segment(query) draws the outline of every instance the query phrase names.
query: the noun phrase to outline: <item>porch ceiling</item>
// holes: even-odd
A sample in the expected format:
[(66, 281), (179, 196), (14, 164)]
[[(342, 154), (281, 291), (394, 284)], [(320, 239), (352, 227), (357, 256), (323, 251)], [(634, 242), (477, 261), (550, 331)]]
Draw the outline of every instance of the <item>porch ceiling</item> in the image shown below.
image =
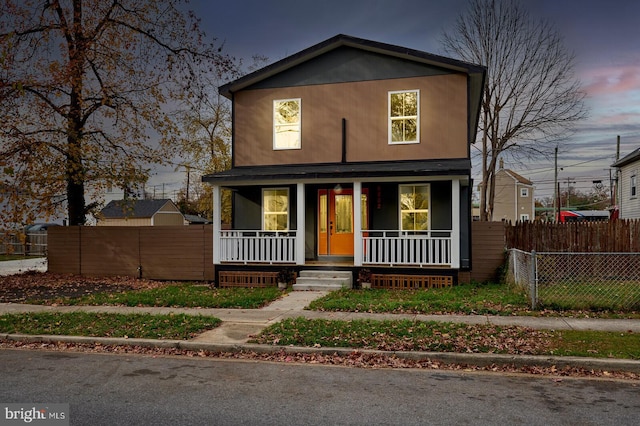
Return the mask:
[(471, 164), (470, 159), (445, 159), (443, 160), (401, 161), (387, 162), (347, 163), (315, 164), (278, 165), (247, 167), (238, 167), (222, 172), (203, 176), (202, 181), (217, 185), (236, 184), (234, 185), (251, 184), (267, 181), (279, 181), (298, 182), (324, 180), (339, 181), (349, 179), (384, 178), (400, 178), (434, 176), (470, 176)]

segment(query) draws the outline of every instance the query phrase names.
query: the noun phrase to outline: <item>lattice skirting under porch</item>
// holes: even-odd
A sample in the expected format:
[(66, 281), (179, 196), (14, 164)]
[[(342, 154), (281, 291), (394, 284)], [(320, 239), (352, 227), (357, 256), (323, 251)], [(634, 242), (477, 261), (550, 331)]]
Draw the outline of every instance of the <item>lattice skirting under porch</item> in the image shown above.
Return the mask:
[(453, 285), (453, 277), (449, 276), (421, 275), (387, 274), (372, 274), (372, 288), (399, 289), (418, 289), (439, 288), (448, 287)]
[(277, 286), (277, 278), (278, 272), (270, 272), (262, 271), (250, 272), (244, 271), (240, 272), (236, 271), (219, 271), (219, 287), (273, 287)]

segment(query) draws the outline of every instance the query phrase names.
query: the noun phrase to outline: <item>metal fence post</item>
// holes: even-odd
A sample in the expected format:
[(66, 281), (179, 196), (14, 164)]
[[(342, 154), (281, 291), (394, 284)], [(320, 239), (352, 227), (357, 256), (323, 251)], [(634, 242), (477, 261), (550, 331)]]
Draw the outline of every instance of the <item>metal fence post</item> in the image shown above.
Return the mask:
[(538, 285), (537, 268), (537, 259), (535, 250), (532, 250), (531, 255), (532, 259), (531, 270), (531, 287), (530, 291), (531, 299), (531, 307), (534, 311), (536, 309), (537, 301), (537, 289)]

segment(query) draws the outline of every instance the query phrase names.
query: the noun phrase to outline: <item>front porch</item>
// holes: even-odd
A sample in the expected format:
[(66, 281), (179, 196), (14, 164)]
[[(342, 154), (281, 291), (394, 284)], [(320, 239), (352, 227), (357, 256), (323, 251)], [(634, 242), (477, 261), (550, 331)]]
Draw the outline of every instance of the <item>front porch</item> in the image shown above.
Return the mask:
[[(428, 270), (456, 272), (470, 268), (471, 198), (470, 164), (468, 159), (359, 163), (309, 164), (237, 168), (207, 176), (203, 180), (212, 185), (213, 205), (213, 263), (215, 268), (261, 266), (265, 270), (292, 267), (299, 271), (306, 267), (328, 266), (337, 262), (353, 272), (363, 268), (408, 268), (426, 276)], [(230, 223), (222, 224), (222, 189), (231, 191)]]

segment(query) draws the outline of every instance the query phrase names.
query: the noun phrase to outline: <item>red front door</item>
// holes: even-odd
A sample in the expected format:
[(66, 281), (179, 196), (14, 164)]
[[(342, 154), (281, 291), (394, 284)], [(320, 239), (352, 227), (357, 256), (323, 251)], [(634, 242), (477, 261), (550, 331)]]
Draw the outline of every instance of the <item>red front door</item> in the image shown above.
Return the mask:
[[(353, 256), (354, 250), (353, 189), (324, 189), (318, 192), (318, 255)], [(362, 218), (363, 229), (367, 229), (367, 200), (366, 193), (363, 192), (362, 203), (362, 209), (363, 213)]]

